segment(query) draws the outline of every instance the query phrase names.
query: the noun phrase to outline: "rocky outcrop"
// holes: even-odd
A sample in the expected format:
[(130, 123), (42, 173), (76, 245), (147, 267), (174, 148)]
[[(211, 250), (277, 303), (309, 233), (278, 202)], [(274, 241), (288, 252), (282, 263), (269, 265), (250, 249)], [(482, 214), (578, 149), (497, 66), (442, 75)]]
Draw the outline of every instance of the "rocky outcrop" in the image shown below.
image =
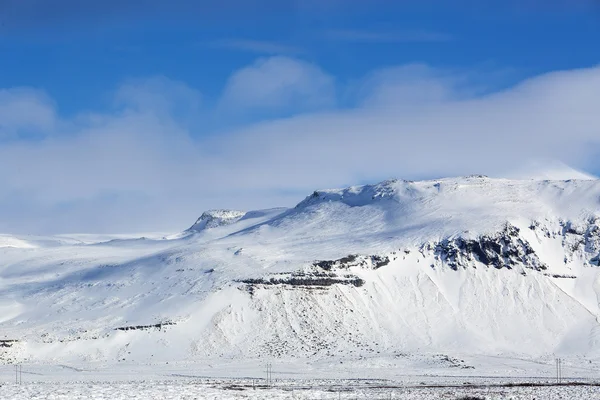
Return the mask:
[(576, 254), (585, 258), (590, 258), (589, 264), (596, 266), (600, 266), (600, 219), (596, 218), (590, 218), (583, 223), (575, 223), (571, 221), (560, 221), (560, 228), (559, 232), (554, 233), (562, 236), (562, 243), (565, 250), (565, 263), (572, 261)]
[(484, 265), (498, 269), (506, 268), (511, 269), (517, 266), (540, 271), (548, 268), (539, 258), (529, 243), (521, 237), (519, 228), (507, 223), (503, 230), (493, 235), (482, 235), (475, 239), (469, 239), (461, 237), (448, 238), (436, 243), (429, 243), (421, 247), (421, 252), (434, 252), (436, 263), (448, 266), (455, 271), (460, 268), (475, 267), (474, 261), (478, 261)]
[(308, 288), (325, 288), (336, 284), (349, 285), (359, 287), (366, 283), (360, 278), (353, 275), (339, 275), (334, 273), (312, 272), (296, 272), (291, 274), (280, 274), (266, 278), (260, 278), (246, 279), (239, 281), (252, 288), (257, 285), (264, 286), (279, 286), (284, 285), (293, 287)]
[(377, 269), (387, 265), (390, 263), (390, 256), (371, 255), (369, 256), (355, 255), (352, 254), (335, 260), (327, 260), (315, 261), (312, 265), (326, 271), (330, 271), (334, 269), (347, 269), (351, 267), (357, 266), (370, 269)]

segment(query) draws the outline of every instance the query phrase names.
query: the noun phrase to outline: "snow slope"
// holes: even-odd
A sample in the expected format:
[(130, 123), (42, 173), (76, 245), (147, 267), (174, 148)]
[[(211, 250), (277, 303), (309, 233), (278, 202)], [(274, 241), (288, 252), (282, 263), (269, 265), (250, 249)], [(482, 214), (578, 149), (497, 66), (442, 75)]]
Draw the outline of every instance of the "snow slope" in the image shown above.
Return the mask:
[(600, 180), (505, 180), (476, 176), (416, 182), (392, 180), (373, 185), (316, 191), (293, 208), (245, 212), (211, 211), (183, 234), (162, 237), (100, 241), (59, 238), (34, 239), (0, 236), (0, 359), (5, 362), (86, 363), (127, 363), (152, 365), (169, 361), (225, 363), (234, 360), (278, 359), (305, 363), (342, 362), (348, 366), (385, 368), (398, 364), (421, 370), (435, 367), (468, 371), (486, 357), (493, 372), (506, 373), (505, 366), (492, 363), (493, 357), (523, 358), (551, 364), (554, 356), (585, 360), (594, 368), (600, 360)]

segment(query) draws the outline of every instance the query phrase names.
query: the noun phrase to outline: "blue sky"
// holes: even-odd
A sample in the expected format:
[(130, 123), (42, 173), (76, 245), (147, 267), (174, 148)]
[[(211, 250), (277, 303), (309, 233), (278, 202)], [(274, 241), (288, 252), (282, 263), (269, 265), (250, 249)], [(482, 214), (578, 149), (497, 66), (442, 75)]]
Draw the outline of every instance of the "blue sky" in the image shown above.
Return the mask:
[(74, 114), (82, 109), (106, 106), (108, 91), (127, 79), (159, 75), (182, 81), (201, 91), (208, 101), (214, 101), (219, 95), (228, 76), (234, 71), (249, 64), (262, 55), (285, 54), (314, 62), (341, 82), (358, 80), (376, 68), (418, 62), (438, 67), (473, 69), (493, 75), (487, 85), (502, 86), (542, 72), (592, 66), (597, 63), (598, 40), (600, 36), (600, 9), (595, 9), (594, 2), (560, 1), (529, 2), (489, 1), (484, 6), (465, 1), (348, 1), (256, 1), (252, 7), (245, 2), (229, 0), (218, 6), (217, 2), (169, 1), (78, 2), (65, 0), (37, 1), (2, 1), (3, 17), (0, 44), (2, 59), (1, 87), (30, 86), (43, 89), (57, 102), (61, 113)]
[[(600, 174), (597, 158), (600, 133), (593, 130), (600, 27), (600, 4), (596, 1), (457, 1), (261, 0), (257, 1), (109, 0), (101, 2), (66, 0), (0, 0), (0, 151), (3, 187), (0, 191), (0, 231), (26, 232), (181, 229), (205, 208), (292, 205), (314, 188), (360, 183), (396, 176), (414, 179), (479, 172), (502, 176), (539, 160), (565, 163), (592, 174)], [(397, 145), (397, 152), (383, 157), (392, 160), (365, 165), (364, 142), (375, 135), (385, 152)], [(454, 155), (439, 149), (441, 138), (455, 142)], [(304, 162), (321, 163), (323, 171), (303, 167)], [(107, 169), (106, 161), (120, 168)], [(90, 216), (101, 209), (101, 216)]]

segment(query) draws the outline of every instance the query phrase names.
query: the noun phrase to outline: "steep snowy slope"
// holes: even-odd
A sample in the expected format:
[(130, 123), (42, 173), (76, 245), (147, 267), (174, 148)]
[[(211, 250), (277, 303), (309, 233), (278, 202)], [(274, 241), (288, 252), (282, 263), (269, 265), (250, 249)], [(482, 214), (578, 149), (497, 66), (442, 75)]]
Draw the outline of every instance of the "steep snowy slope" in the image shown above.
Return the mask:
[[(5, 362), (16, 359), (51, 362), (86, 361), (150, 363), (175, 360), (186, 361), (270, 358), (316, 360), (338, 359), (350, 363), (380, 358), (386, 362), (429, 354), (433, 363), (468, 368), (468, 355), (505, 355), (538, 359), (558, 354), (600, 360), (600, 180), (539, 181), (501, 180), (475, 176), (419, 182), (392, 180), (378, 184), (314, 192), (294, 208), (247, 212), (209, 211), (187, 232), (162, 239), (125, 239), (94, 243), (55, 241), (61, 245), (0, 246), (0, 340), (0, 355)], [(21, 243), (5, 236), (4, 243)], [(440, 353), (458, 357), (439, 358)]]

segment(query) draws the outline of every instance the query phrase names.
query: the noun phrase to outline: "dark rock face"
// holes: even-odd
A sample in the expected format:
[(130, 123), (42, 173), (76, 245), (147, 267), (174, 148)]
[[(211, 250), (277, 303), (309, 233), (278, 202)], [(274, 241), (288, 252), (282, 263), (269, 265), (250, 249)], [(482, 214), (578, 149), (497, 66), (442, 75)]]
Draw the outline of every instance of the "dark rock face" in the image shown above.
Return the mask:
[(385, 256), (373, 255), (369, 256), (349, 255), (336, 260), (329, 260), (317, 261), (313, 263), (313, 266), (329, 272), (334, 269), (347, 269), (356, 266), (375, 269), (388, 265), (391, 261), (389, 256)]
[(267, 278), (247, 279), (239, 281), (248, 285), (264, 285), (268, 286), (277, 285), (287, 285), (295, 287), (316, 288), (322, 288), (331, 286), (336, 284), (351, 285), (357, 287), (363, 286), (365, 282), (359, 277), (351, 275), (345, 275), (341, 276), (332, 273), (328, 274), (324, 273), (304, 273), (299, 272), (291, 274), (283, 275)]
[(115, 330), (120, 331), (141, 330), (146, 330), (153, 329), (162, 330), (164, 327), (169, 326), (175, 325), (175, 323), (173, 322), (162, 322), (164, 323), (160, 323), (149, 325), (143, 325), (129, 326), (119, 327), (115, 328)]
[(347, 285), (357, 287), (362, 287), (366, 282), (358, 276), (342, 272), (352, 267), (357, 267), (373, 269), (377, 269), (390, 263), (390, 258), (387, 256), (361, 256), (352, 254), (336, 260), (323, 260), (313, 262), (308, 270), (284, 274), (278, 274), (274, 276), (239, 280), (238, 282), (245, 284), (248, 291), (252, 294), (255, 288), (260, 286), (266, 288), (278, 286), (283, 286), (291, 288), (316, 289), (323, 289), (328, 288), (334, 285)]
[(324, 270), (326, 271), (330, 271), (332, 269), (336, 266), (336, 261), (334, 260), (326, 260), (322, 261), (318, 261), (313, 264), (315, 266), (319, 267)]
[[(469, 266), (474, 266), (472, 261), (478, 261), (485, 265), (500, 269), (504, 268), (511, 269), (519, 265), (537, 271), (547, 270), (548, 266), (541, 261), (528, 241), (521, 236), (519, 228), (507, 223), (504, 229), (493, 235), (483, 235), (475, 239), (468, 239), (461, 237), (448, 238), (436, 243), (422, 246), (421, 252), (433, 251), (437, 261), (455, 270)], [(559, 227), (550, 228), (545, 224), (533, 220), (529, 227), (540, 239), (560, 239), (565, 250), (565, 264), (573, 260), (576, 254), (588, 260), (591, 266), (600, 266), (600, 220), (596, 218), (591, 218), (583, 223), (576, 224), (571, 221), (559, 221)], [(556, 276), (562, 278), (571, 276)]]
[(541, 262), (528, 242), (519, 236), (519, 228), (507, 224), (503, 230), (494, 235), (483, 235), (475, 239), (467, 239), (460, 237), (449, 238), (435, 244), (429, 244), (423, 247), (422, 250), (433, 250), (437, 260), (456, 271), (459, 267), (465, 268), (474, 261), (478, 261), (485, 265), (500, 269), (504, 268), (511, 269), (518, 265), (538, 271), (546, 270), (548, 266)]
[(546, 272), (545, 276), (548, 276), (553, 278), (568, 279), (576, 279), (577, 277), (573, 275), (557, 274), (547, 274)]
[(376, 256), (371, 256), (371, 260), (373, 264), (373, 268), (376, 269), (380, 268), (389, 264), (390, 260), (388, 256), (378, 256), (374, 255)]

